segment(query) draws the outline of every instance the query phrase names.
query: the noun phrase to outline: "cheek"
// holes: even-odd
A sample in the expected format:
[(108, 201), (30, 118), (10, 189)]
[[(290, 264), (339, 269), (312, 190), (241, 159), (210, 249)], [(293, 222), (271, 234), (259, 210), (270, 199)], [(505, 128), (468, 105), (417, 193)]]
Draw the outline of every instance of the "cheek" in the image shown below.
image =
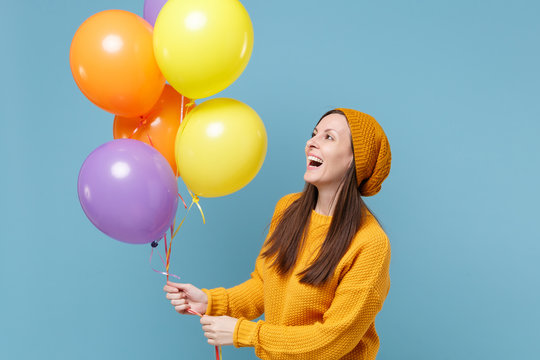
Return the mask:
[(339, 159), (339, 163), (343, 166), (348, 168), (348, 167), (353, 159), (353, 154), (352, 150), (348, 147), (344, 149), (342, 149), (339, 153), (338, 157)]
[(343, 156), (341, 159), (340, 169), (342, 173), (343, 173), (347, 172), (352, 160), (352, 156)]
[(337, 177), (341, 177), (343, 173), (345, 173), (348, 169), (353, 159), (353, 157), (352, 152), (342, 151), (343, 152), (336, 153), (332, 160), (332, 162), (331, 171), (336, 174)]
[(340, 169), (342, 174), (346, 173), (348, 170), (353, 160), (353, 156), (352, 151), (347, 151), (349, 152), (346, 152), (342, 155), (341, 160)]

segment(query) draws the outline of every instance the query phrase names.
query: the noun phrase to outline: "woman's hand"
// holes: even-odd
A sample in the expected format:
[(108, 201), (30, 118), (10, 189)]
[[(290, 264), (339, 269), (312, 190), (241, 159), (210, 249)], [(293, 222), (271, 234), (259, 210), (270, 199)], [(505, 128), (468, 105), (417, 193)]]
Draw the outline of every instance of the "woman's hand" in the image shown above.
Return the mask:
[(181, 314), (188, 314), (190, 309), (202, 314), (206, 313), (208, 302), (208, 297), (202, 290), (190, 284), (183, 284), (167, 281), (167, 283), (163, 289), (166, 293), (166, 298), (170, 300), (176, 311)]
[(201, 318), (200, 322), (202, 325), (202, 329), (204, 332), (204, 336), (208, 339), (208, 343), (212, 345), (218, 346), (227, 345), (233, 345), (233, 336), (235, 327), (238, 319), (226, 316), (206, 316), (206, 315)]

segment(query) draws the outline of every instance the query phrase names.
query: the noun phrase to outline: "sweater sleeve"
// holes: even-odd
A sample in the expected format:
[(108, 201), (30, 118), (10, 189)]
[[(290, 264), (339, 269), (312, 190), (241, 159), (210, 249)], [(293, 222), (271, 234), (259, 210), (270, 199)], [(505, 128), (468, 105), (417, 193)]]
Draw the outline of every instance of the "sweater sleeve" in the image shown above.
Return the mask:
[(237, 318), (255, 319), (261, 315), (264, 311), (263, 286), (261, 275), (261, 267), (263, 259), (259, 256), (256, 262), (254, 271), (251, 274), (251, 278), (243, 283), (229, 289), (221, 288), (216, 288), (210, 290), (202, 289), (208, 296), (208, 302), (206, 315), (217, 316), (225, 315)]
[[(208, 295), (208, 302), (206, 315), (217, 316), (225, 315), (237, 318), (245, 318), (250, 320), (259, 317), (264, 311), (264, 300), (262, 271), (265, 259), (261, 255), (264, 250), (264, 246), (260, 252), (255, 264), (255, 268), (251, 275), (250, 279), (243, 283), (229, 289), (221, 288), (209, 289), (201, 289)], [(299, 197), (299, 194), (290, 194), (283, 197), (277, 202), (271, 222), (267, 239), (274, 230), (283, 212), (293, 201)]]
[(256, 354), (262, 359), (324, 359), (339, 358), (350, 352), (358, 343), (374, 321), (377, 314), (381, 309), (389, 288), (389, 275), (390, 247), (387, 237), (383, 235), (361, 249), (351, 262), (347, 272), (343, 276), (336, 290), (332, 303), (328, 310), (324, 313), (322, 321), (310, 325), (290, 326), (268, 324), (264, 321), (253, 322), (246, 319), (240, 319), (235, 328), (234, 339), (234, 345), (238, 347), (247, 346), (254, 346)]

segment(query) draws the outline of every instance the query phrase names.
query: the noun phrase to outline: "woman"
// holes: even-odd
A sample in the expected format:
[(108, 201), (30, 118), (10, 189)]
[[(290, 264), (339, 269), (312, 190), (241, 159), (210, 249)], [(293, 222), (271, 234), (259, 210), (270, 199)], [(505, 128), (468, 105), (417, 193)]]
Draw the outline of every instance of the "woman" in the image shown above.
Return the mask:
[[(315, 128), (305, 147), (307, 168), (304, 177), (306, 184), (302, 193), (287, 195), (278, 201), (272, 220), (268, 236), (256, 261), (255, 269), (249, 280), (233, 288), (199, 289), (192, 285), (168, 282), (164, 289), (176, 311), (184, 315), (191, 309), (205, 315), (201, 318), (202, 328), (211, 345), (253, 346), (258, 357), (265, 359), (375, 359), (379, 346), (379, 339), (375, 329), (375, 317), (381, 309), (390, 287), (389, 269), (390, 255), (390, 244), (386, 235), (363, 201), (361, 196), (371, 196), (377, 193), (390, 171), (391, 155), (387, 139), (380, 125), (369, 115), (350, 109), (335, 109), (325, 114)], [(250, 321), (265, 313), (265, 320)]]

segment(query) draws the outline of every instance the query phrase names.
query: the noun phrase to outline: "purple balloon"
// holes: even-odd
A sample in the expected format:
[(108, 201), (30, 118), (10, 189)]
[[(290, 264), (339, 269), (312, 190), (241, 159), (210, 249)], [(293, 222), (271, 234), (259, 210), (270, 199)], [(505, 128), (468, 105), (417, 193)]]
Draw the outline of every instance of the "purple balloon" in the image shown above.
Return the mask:
[(110, 237), (123, 242), (135, 244), (142, 244), (161, 239), (173, 223), (178, 205), (178, 188), (176, 178), (167, 160), (154, 148), (140, 141), (131, 139), (117, 139), (101, 145), (88, 156), (81, 167), (78, 180), (78, 194), (81, 205), (88, 218), (97, 228)]
[(143, 15), (144, 19), (150, 23), (153, 27), (155, 24), (155, 22), (160, 11), (163, 6), (167, 1), (168, 0), (145, 0), (144, 5)]

